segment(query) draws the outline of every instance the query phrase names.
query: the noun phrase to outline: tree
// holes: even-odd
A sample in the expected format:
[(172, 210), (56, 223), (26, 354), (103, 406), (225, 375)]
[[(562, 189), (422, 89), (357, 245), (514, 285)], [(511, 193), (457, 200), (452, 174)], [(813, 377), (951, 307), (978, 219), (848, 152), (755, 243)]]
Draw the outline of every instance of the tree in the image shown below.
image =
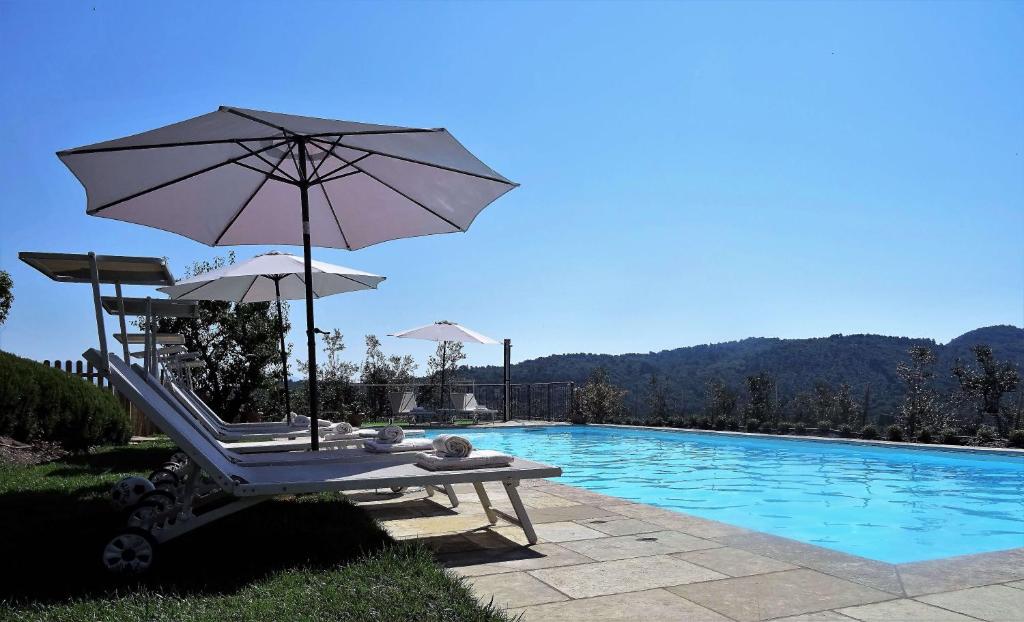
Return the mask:
[(995, 420), (999, 434), (1006, 436), (1006, 420), (1001, 409), (1001, 401), (1005, 394), (1016, 390), (1020, 380), (1018, 370), (1012, 363), (996, 361), (992, 348), (986, 345), (975, 345), (971, 350), (980, 369), (971, 369), (958, 359), (953, 369), (953, 374), (958, 379), (962, 391), (977, 401), (977, 418), (975, 425), (981, 425), (987, 416)]
[(832, 412), (832, 407), (834, 400), (834, 391), (830, 385), (821, 381), (815, 382), (812, 406), (812, 411), (815, 418), (815, 425), (819, 422), (826, 421), (833, 423), (829, 418)]
[(761, 422), (776, 423), (777, 416), (775, 382), (767, 372), (760, 373), (746, 378), (746, 384), (749, 396), (749, 402), (745, 410), (746, 419), (755, 419)]
[[(213, 409), (228, 420), (255, 420), (271, 415), (283, 417), (283, 402), (278, 385), (281, 374), (279, 339), (276, 311), (270, 303), (249, 303), (239, 304), (216, 301), (199, 301), (199, 318), (161, 318), (155, 321), (156, 331), (183, 334), (188, 351), (197, 353), (206, 366), (195, 371), (193, 378), (195, 390)], [(211, 261), (195, 262), (186, 272), (186, 277), (196, 276), (234, 262), (234, 254), (230, 252), (227, 258), (219, 257)], [(287, 305), (283, 305), (283, 321), (286, 332), (290, 327), (287, 314)]]
[(738, 400), (738, 395), (721, 381), (716, 379), (708, 382), (706, 390), (709, 417), (713, 425), (719, 420), (734, 421), (736, 416)]
[(935, 353), (926, 346), (913, 346), (908, 350), (910, 362), (900, 362), (897, 367), (897, 373), (905, 385), (905, 395), (896, 420), (910, 439), (915, 438), (918, 430), (931, 424), (939, 411), (936, 393), (932, 385), (934, 374), (934, 366), (937, 360)]
[(664, 384), (659, 383), (657, 375), (651, 373), (646, 398), (646, 404), (650, 420), (659, 423), (663, 423), (667, 420), (668, 412), (667, 396)]
[(410, 355), (401, 356), (397, 355), (385, 356), (380, 348), (381, 342), (375, 335), (365, 335), (366, 352), (360, 375), (360, 380), (366, 387), (367, 402), (371, 412), (382, 417), (389, 413), (389, 405), (387, 393), (389, 385), (396, 385), (407, 384), (411, 382), (417, 366)]
[(603, 367), (598, 367), (592, 371), (585, 384), (577, 392), (577, 396), (575, 401), (577, 412), (574, 418), (576, 423), (602, 423), (613, 420), (620, 416), (624, 410), (624, 397), (626, 392), (610, 383), (607, 372)]
[(871, 401), (871, 389), (870, 384), (866, 385), (861, 407), (861, 427), (866, 426), (869, 419), (872, 404)]
[(829, 420), (834, 423), (841, 425), (846, 424), (852, 427), (861, 421), (859, 405), (853, 399), (851, 393), (851, 388), (848, 384), (842, 383), (834, 395)]
[(13, 281), (8, 271), (0, 270), (0, 327), (6, 322), (14, 299), (13, 292)]
[(441, 403), (442, 396), (440, 396), (441, 386), (450, 387), (457, 382), (457, 373), (459, 369), (459, 363), (467, 357), (463, 351), (463, 343), (455, 341), (443, 341), (438, 343), (434, 354), (429, 357), (427, 369), (429, 386), (427, 398), (436, 403)]
[[(356, 404), (356, 395), (352, 383), (353, 376), (359, 369), (358, 365), (342, 358), (342, 354), (346, 348), (343, 335), (340, 330), (334, 329), (323, 337), (323, 346), (326, 357), (317, 361), (317, 372), (319, 400), (324, 412), (340, 412), (349, 421), (361, 419), (360, 405)], [(308, 376), (309, 369), (307, 361), (299, 361), (298, 366), (301, 372)], [(299, 405), (303, 412), (308, 408), (308, 393), (304, 400), (299, 399)], [(304, 390), (308, 391), (308, 383)]]

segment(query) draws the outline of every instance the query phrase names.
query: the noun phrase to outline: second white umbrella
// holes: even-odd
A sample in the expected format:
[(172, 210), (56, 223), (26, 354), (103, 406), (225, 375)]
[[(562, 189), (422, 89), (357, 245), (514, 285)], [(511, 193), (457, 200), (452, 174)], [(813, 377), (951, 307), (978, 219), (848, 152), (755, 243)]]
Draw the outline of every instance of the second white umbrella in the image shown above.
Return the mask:
[[(305, 299), (304, 258), (299, 256), (273, 251), (177, 282), (172, 286), (157, 288), (174, 299), (220, 301), (243, 303), (276, 301), (277, 306), (286, 418), (291, 421), (290, 391), (288, 386), (287, 357), (280, 300)], [(387, 277), (314, 260), (310, 262), (312, 270), (312, 291), (315, 299), (335, 294), (376, 288)]]

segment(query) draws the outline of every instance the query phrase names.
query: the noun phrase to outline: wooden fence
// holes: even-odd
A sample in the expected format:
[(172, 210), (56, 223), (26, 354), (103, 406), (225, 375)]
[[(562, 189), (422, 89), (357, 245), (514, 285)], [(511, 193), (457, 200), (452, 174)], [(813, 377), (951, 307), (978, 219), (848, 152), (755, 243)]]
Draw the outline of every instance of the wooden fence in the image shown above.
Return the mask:
[(78, 377), (100, 388), (108, 390), (115, 394), (129, 418), (132, 436), (151, 436), (157, 432), (155, 427), (125, 398), (117, 393), (103, 374), (90, 363), (80, 360), (75, 361), (69, 360), (44, 360), (43, 365), (63, 371), (69, 375)]

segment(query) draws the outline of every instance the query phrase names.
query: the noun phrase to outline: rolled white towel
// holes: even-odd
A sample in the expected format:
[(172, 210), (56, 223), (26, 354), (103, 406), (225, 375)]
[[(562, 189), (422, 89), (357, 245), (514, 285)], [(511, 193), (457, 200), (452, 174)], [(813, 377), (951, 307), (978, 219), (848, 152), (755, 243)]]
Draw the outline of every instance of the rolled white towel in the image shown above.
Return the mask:
[[(310, 423), (310, 419), (308, 416), (295, 414), (293, 412), (292, 417), (292, 425), (302, 427), (308, 427)], [(334, 425), (333, 422), (327, 421), (329, 420), (318, 419), (318, 427), (328, 427)], [(287, 422), (287, 418), (281, 421), (283, 422)]]
[(462, 458), (469, 456), (473, 449), (472, 443), (464, 437), (450, 434), (441, 434), (433, 439), (433, 446), (438, 455), (443, 457)]
[(395, 426), (387, 426), (378, 431), (376, 438), (377, 441), (385, 443), (399, 443), (403, 441), (405, 436), (404, 431), (400, 426)]
[(330, 428), (330, 433), (335, 434), (351, 434), (356, 431), (351, 424), (347, 422), (344, 421), (333, 424)]
[(498, 468), (510, 466), (515, 459), (511, 456), (496, 451), (486, 450), (474, 450), (466, 457), (457, 458), (440, 456), (435, 453), (418, 453), (416, 464), (422, 468), (433, 471), (473, 469), (480, 468)]

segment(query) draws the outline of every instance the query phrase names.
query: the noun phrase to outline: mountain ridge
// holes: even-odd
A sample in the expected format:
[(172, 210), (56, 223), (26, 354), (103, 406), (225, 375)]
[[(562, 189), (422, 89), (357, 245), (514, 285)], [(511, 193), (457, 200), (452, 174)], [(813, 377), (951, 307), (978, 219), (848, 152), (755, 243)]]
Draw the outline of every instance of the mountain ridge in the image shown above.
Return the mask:
[[(555, 354), (519, 362), (512, 366), (512, 381), (518, 383), (568, 381), (583, 383), (595, 368), (604, 367), (613, 383), (629, 391), (627, 403), (634, 412), (642, 410), (643, 397), (652, 374), (663, 382), (670, 402), (685, 412), (696, 412), (703, 404), (707, 381), (718, 379), (741, 393), (745, 377), (764, 371), (775, 377), (781, 399), (788, 398), (801, 391), (811, 390), (818, 381), (833, 385), (848, 383), (857, 399), (870, 387), (873, 404), (882, 411), (892, 411), (902, 395), (902, 384), (896, 372), (898, 362), (909, 360), (907, 351), (911, 346), (926, 345), (937, 353), (935, 385), (945, 392), (956, 386), (950, 370), (957, 358), (972, 362), (971, 346), (982, 344), (991, 345), (998, 359), (1010, 361), (1024, 369), (1024, 328), (1010, 325), (994, 325), (970, 330), (944, 344), (930, 338), (861, 334), (795, 339), (752, 337), (734, 341), (681, 347), (654, 352), (617, 354), (577, 353)], [(501, 382), (501, 366), (463, 367), (459, 375), (477, 382)]]

